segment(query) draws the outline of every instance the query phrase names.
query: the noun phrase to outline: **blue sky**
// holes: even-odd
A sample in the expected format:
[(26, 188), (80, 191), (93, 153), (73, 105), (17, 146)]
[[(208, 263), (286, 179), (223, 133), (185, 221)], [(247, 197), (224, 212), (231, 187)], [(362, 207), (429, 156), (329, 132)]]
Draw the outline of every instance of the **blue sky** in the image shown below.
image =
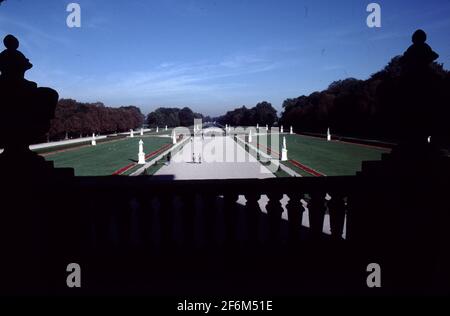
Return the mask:
[[(0, 5), (0, 37), (10, 33), (16, 35), (21, 42), (20, 50), (35, 64), (26, 77), (42, 86), (50, 86), (58, 90), (60, 96), (86, 102), (100, 101), (111, 106), (138, 104), (145, 114), (159, 106), (188, 106), (196, 111), (215, 116), (240, 105), (253, 106), (260, 101), (267, 100), (280, 110), (284, 99), (325, 89), (332, 81), (349, 77), (364, 79), (380, 69), (394, 56), (402, 53), (410, 44), (410, 36), (415, 29), (422, 28), (428, 33), (429, 43), (440, 55), (440, 60), (448, 70), (450, 61), (450, 0), (377, 1), (382, 7), (382, 28), (368, 28), (366, 6), (373, 1), (350, 0), (345, 1), (297, 0), (131, 0), (124, 1), (88, 0), (71, 1), (55, 0), (36, 1), (23, 0), (7, 0)], [(81, 28), (67, 28), (66, 23), (66, 5), (75, 1), (81, 5)]]

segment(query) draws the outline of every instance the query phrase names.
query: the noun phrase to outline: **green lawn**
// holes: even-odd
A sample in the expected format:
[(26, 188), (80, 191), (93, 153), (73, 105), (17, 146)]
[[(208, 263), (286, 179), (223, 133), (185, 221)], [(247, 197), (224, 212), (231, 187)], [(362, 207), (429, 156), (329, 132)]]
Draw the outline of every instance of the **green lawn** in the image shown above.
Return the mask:
[[(255, 150), (247, 145), (244, 145), (241, 141), (237, 141), (237, 144), (244, 149), (252, 156), (255, 158), (259, 159), (256, 150)], [(290, 175), (288, 174), (280, 168), (273, 174), (277, 177), (290, 177)], [(243, 141), (244, 139), (244, 135), (239, 135), (238, 138)], [(260, 160), (261, 164), (265, 165), (269, 164)], [(255, 139), (252, 143), (256, 148), (256, 142)], [(248, 138), (246, 138), (245, 141), (248, 141)]]
[[(36, 149), (32, 151), (39, 154), (43, 154), (50, 153), (56, 151), (64, 150), (68, 149), (75, 148), (86, 145), (90, 145), (91, 141), (91, 139), (86, 139), (85, 141), (76, 143), (72, 143), (61, 145)], [(97, 144), (103, 143), (104, 142), (108, 142), (113, 140), (117, 140), (126, 138), (126, 136), (125, 136), (119, 135), (121, 136), (109, 136), (106, 138), (101, 138), (96, 140)]]
[[(361, 170), (361, 165), (362, 161), (375, 160), (380, 160), (382, 153), (389, 152), (389, 149), (381, 149), (355, 144), (346, 143), (335, 141), (328, 142), (324, 139), (300, 135), (291, 135), (285, 134), (288, 152), (288, 159), (292, 159), (317, 171), (326, 175), (332, 176), (339, 175), (352, 175)], [(289, 162), (283, 162), (289, 167), (302, 175), (307, 175), (309, 174)], [(267, 140), (268, 145), (270, 148), (270, 135)], [(281, 137), (279, 153), (281, 151), (282, 139)], [(253, 138), (254, 145), (257, 138)]]
[[(76, 149), (70, 149), (66, 151), (47, 155), (45, 158), (54, 162), (55, 167), (74, 167), (76, 176), (93, 176), (110, 175), (117, 170), (137, 161), (138, 143), (142, 137), (144, 144), (144, 152), (148, 154), (171, 142), (171, 138), (156, 137), (149, 134), (132, 138), (126, 138), (109, 142), (99, 143), (95, 146), (86, 146)], [(369, 160), (379, 160), (382, 153), (390, 151), (381, 149), (335, 141), (328, 142), (323, 139), (306, 136), (285, 134), (288, 150), (288, 158), (296, 161), (326, 175), (353, 175), (360, 170), (362, 161)], [(303, 176), (311, 175), (289, 162), (283, 163)], [(162, 127), (160, 134), (169, 134), (171, 130), (165, 132)], [(256, 145), (256, 137), (253, 137), (253, 144)], [(267, 144), (270, 148), (270, 136)], [(280, 138), (280, 147), (283, 142)], [(283, 173), (278, 176), (285, 176)]]
[(143, 136), (136, 136), (133, 138), (127, 138), (115, 141), (97, 144), (97, 146), (89, 146), (58, 153), (47, 155), (45, 160), (53, 161), (56, 167), (70, 167), (75, 169), (75, 176), (95, 176), (110, 175), (115, 171), (132, 163), (137, 161), (138, 155), (138, 143), (141, 138), (144, 142), (144, 153), (148, 154), (171, 142), (171, 138), (146, 136)]

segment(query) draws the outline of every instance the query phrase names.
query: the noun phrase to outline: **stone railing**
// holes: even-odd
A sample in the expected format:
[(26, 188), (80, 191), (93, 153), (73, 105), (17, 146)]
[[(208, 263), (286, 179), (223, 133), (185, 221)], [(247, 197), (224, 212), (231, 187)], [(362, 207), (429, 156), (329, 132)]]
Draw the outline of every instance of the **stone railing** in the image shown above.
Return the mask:
[[(230, 180), (197, 180), (173, 181), (152, 177), (77, 177), (63, 190), (77, 196), (77, 202), (81, 204), (74, 212), (81, 222), (92, 228), (86, 237), (91, 245), (105, 239), (122, 244), (142, 244), (151, 239), (160, 239), (164, 242), (179, 238), (180, 245), (190, 244), (195, 240), (194, 232), (202, 232), (203, 236), (198, 236), (196, 245), (201, 245), (203, 241), (226, 240), (295, 242), (310, 238), (319, 238), (323, 233), (325, 214), (329, 216), (331, 235), (334, 239), (343, 239), (345, 216), (351, 224), (351, 214), (346, 211), (353, 187), (357, 186), (357, 177), (303, 178), (286, 178)], [(306, 210), (309, 224), (301, 233), (304, 210)], [(160, 235), (149, 238), (151, 223)], [(258, 221), (266, 221), (267, 230), (261, 228), (258, 235)], [(241, 224), (247, 225), (243, 228), (237, 229)], [(224, 234), (212, 234), (223, 230)], [(331, 200), (326, 198), (327, 193), (331, 196)], [(352, 228), (346, 228), (347, 233)], [(347, 239), (352, 237), (347, 234)]]
[[(14, 176), (2, 192), (2, 241), (8, 241), (4, 253), (12, 252), (3, 262), (11, 262), (10, 270), (21, 269), (11, 282), (17, 286), (21, 280), (27, 284), (37, 274), (23, 272), (18, 263), (34, 260), (42, 264), (37, 284), (44, 284), (47, 291), (63, 292), (67, 289), (60, 273), (68, 263), (75, 262), (88, 269), (85, 293), (203, 293), (207, 288), (213, 293), (260, 293), (264, 294), (333, 293), (345, 291), (354, 293), (367, 290), (365, 279), (367, 265), (372, 262), (389, 267), (384, 275), (387, 292), (399, 293), (448, 290), (447, 278), (441, 277), (448, 260), (444, 250), (449, 238), (446, 233), (449, 199), (445, 191), (450, 181), (447, 159), (435, 159), (428, 169), (419, 169), (417, 163), (399, 164), (385, 155), (383, 162), (363, 164), (363, 172), (355, 176), (331, 177), (172, 181), (169, 177), (144, 176), (74, 177), (64, 173), (59, 176)], [(416, 269), (424, 272), (413, 280), (409, 277)], [(107, 280), (111, 274), (117, 277), (112, 285)]]

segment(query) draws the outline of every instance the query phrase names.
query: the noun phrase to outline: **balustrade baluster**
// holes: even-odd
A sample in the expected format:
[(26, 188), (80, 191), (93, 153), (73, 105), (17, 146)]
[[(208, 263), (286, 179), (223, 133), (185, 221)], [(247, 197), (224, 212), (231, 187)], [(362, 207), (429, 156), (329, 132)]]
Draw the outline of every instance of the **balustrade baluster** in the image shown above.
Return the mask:
[(173, 246), (172, 229), (172, 200), (172, 196), (167, 194), (162, 194), (158, 196), (160, 205), (159, 210), (160, 232), (161, 242), (161, 246), (163, 250), (168, 250)]
[(110, 241), (111, 240), (109, 230), (110, 225), (112, 216), (113, 216), (112, 211), (112, 199), (105, 192), (101, 191), (94, 194), (89, 194), (87, 199), (86, 204), (89, 205), (85, 211), (86, 216), (91, 218), (93, 234), (91, 242), (98, 248), (107, 248)]
[(245, 196), (247, 201), (246, 204), (246, 218), (248, 238), (249, 242), (253, 243), (258, 241), (258, 234), (259, 220), (262, 213), (259, 206), (258, 201), (260, 198), (260, 194), (250, 193)]
[(281, 204), (281, 200), (284, 194), (278, 193), (269, 193), (268, 195), (269, 201), (266, 207), (268, 215), (269, 223), (269, 240), (273, 243), (279, 242), (281, 237), (280, 233), (281, 223), (281, 218), (283, 211), (282, 205)]
[(303, 194), (295, 192), (289, 194), (289, 201), (286, 206), (288, 214), (288, 236), (290, 244), (294, 244), (298, 242), (300, 238), (300, 230), (302, 223), (304, 208), (301, 201)]
[(142, 192), (137, 195), (138, 210), (137, 208), (137, 223), (138, 239), (141, 244), (146, 248), (150, 247), (152, 243), (152, 212), (153, 210), (152, 205), (152, 201), (153, 197), (148, 196), (147, 192)]
[(323, 227), (325, 211), (325, 192), (314, 192), (310, 194), (310, 200), (308, 204), (309, 217), (310, 227), (311, 232), (314, 238), (319, 237), (323, 231)]
[(343, 193), (338, 192), (334, 192), (331, 197), (331, 200), (327, 202), (329, 211), (330, 219), (330, 225), (332, 237), (336, 239), (343, 239), (343, 233), (345, 218), (346, 207)]
[(187, 246), (193, 246), (195, 239), (195, 227), (196, 205), (196, 195), (190, 192), (181, 196), (182, 202), (181, 214), (183, 231), (183, 243)]
[(237, 207), (238, 194), (234, 193), (229, 193), (224, 195), (224, 214), (225, 230), (226, 242), (232, 245), (236, 241)]
[(216, 220), (216, 195), (210, 194), (202, 194), (203, 200), (203, 207), (204, 229), (204, 240), (207, 245), (214, 245), (216, 238), (215, 234)]
[(114, 217), (115, 221), (114, 225), (117, 233), (117, 238), (118, 242), (121, 247), (126, 247), (130, 242), (131, 235), (132, 215), (132, 205), (131, 205), (133, 198), (131, 194), (124, 194), (120, 195), (116, 194), (118, 195), (114, 195), (114, 205), (116, 216)]

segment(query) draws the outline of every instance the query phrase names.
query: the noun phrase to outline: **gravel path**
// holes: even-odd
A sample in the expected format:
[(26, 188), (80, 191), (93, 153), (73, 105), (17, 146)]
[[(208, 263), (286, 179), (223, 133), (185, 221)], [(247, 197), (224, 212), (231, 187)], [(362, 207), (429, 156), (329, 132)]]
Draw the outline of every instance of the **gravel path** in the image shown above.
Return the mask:
[[(255, 158), (250, 155), (229, 136), (214, 136), (216, 137), (196, 135), (177, 154), (173, 156), (170, 164), (163, 167), (154, 174), (157, 175), (173, 175), (177, 179), (221, 179), (244, 178), (258, 178), (258, 179), (275, 177), (269, 169), (258, 162)], [(199, 153), (201, 156), (201, 163), (199, 163)], [(192, 158), (194, 152), (195, 163)], [(203, 132), (207, 133), (208, 129)]]

